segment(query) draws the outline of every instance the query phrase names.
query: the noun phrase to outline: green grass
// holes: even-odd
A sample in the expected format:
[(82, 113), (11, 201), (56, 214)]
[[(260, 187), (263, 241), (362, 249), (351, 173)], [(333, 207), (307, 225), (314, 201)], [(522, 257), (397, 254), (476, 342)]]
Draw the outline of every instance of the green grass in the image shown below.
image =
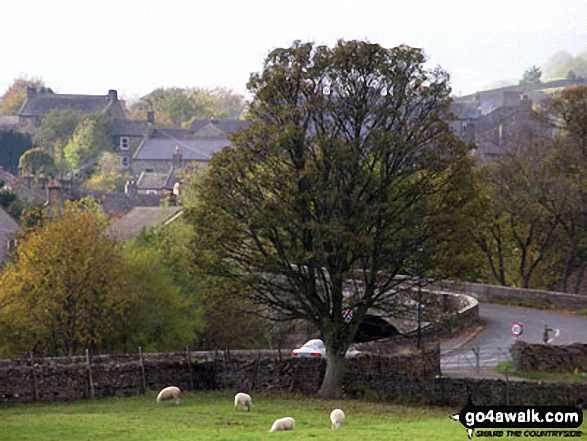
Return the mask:
[[(24, 440), (30, 441), (107, 440), (252, 440), (303, 440), (307, 439), (326, 440), (431, 440), (467, 440), (466, 433), (460, 423), (451, 420), (447, 416), (460, 410), (455, 408), (413, 407), (360, 401), (331, 401), (302, 397), (292, 398), (255, 394), (252, 412), (234, 412), (232, 392), (198, 392), (185, 394), (180, 405), (172, 403), (155, 404), (155, 394), (151, 393), (144, 397), (124, 398), (111, 398), (54, 404), (31, 404), (0, 407), (0, 437), (3, 441)], [(289, 415), (296, 419), (296, 429), (292, 432), (268, 433), (273, 420)], [(329, 412), (336, 407), (342, 408), (348, 417), (342, 429), (335, 431), (330, 429)], [(581, 430), (587, 432), (585, 423)]]
[(507, 361), (499, 363), (496, 367), (495, 371), (504, 375), (507, 367), (509, 375), (530, 380), (534, 380), (546, 382), (557, 382), (568, 383), (587, 384), (587, 372), (581, 370), (578, 374), (568, 371), (529, 371), (519, 372), (514, 370), (512, 361)]

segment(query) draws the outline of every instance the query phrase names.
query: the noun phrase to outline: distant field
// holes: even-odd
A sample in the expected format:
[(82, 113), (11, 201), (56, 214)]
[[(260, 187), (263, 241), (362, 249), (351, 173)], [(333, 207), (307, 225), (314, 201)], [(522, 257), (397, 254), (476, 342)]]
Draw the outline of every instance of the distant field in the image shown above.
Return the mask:
[[(426, 440), (435, 441), (444, 440), (467, 441), (464, 427), (448, 418), (450, 414), (461, 409), (403, 406), (357, 401), (326, 401), (304, 397), (290, 398), (264, 395), (252, 397), (254, 402), (252, 413), (235, 412), (233, 405), (233, 394), (204, 392), (186, 394), (178, 407), (174, 403), (156, 404), (154, 391), (147, 396), (132, 398), (112, 398), (46, 405), (35, 404), (0, 407), (0, 439), (4, 441), (21, 440), (33, 441), (127, 440), (241, 440), (306, 439), (329, 440)], [(297, 424), (294, 432), (268, 433), (273, 421), (284, 416), (295, 417)], [(336, 407), (343, 409), (347, 415), (346, 425), (339, 431), (330, 430), (329, 412)], [(587, 436), (587, 426), (582, 424), (583, 437)], [(542, 436), (541, 440), (555, 439)]]

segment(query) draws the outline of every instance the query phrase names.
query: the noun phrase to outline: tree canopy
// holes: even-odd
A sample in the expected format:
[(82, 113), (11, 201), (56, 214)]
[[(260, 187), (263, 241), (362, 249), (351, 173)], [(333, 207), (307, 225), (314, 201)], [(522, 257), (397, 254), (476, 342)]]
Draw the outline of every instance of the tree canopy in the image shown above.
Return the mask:
[(213, 117), (219, 119), (235, 119), (240, 117), (246, 108), (246, 102), (243, 96), (225, 88), (206, 89), (202, 88), (183, 88), (173, 87), (171, 88), (158, 88), (142, 98), (131, 107), (131, 118), (144, 119), (146, 112), (150, 110), (155, 111), (156, 126), (181, 128), (186, 127), (195, 119), (209, 119)]
[(27, 95), (26, 91), (28, 87), (32, 87), (37, 88), (39, 93), (54, 93), (51, 89), (46, 87), (42, 79), (37, 78), (17, 77), (4, 94), (0, 100), (0, 115), (17, 115), (22, 105), (26, 99)]
[[(327, 370), (319, 395), (333, 397), (341, 395), (342, 359), (368, 309), (387, 306), (398, 284), (397, 274), (414, 274), (417, 247), (429, 239), (431, 256), (442, 240), (433, 241), (427, 233), (459, 220), (457, 213), (466, 203), (467, 197), (459, 197), (464, 187), (454, 183), (468, 179), (471, 164), (466, 146), (456, 139), (448, 125), (450, 90), (447, 73), (440, 68), (428, 69), (423, 51), (405, 46), (390, 49), (360, 41), (340, 41), (334, 48), (299, 42), (270, 52), (261, 73), (252, 75), (247, 87), (255, 97), (250, 106), (251, 126), (232, 138), (235, 147), (214, 155), (209, 169), (199, 185), (198, 201), (188, 216), (196, 234), (192, 245), (198, 270), (240, 283), (250, 294), (249, 298), (283, 319), (304, 319), (316, 325), (327, 348)], [(353, 310), (353, 322), (346, 324), (342, 313), (349, 308)], [(430, 261), (421, 263), (429, 271)]]

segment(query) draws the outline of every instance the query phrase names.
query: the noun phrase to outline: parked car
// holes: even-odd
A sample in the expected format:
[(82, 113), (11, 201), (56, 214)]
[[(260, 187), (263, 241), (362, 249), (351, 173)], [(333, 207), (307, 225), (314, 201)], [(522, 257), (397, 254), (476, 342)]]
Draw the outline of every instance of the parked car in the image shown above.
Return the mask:
[[(307, 342), (301, 347), (293, 350), (291, 354), (292, 357), (317, 357), (326, 358), (326, 349), (324, 344), (322, 340), (318, 339), (312, 339)], [(354, 349), (356, 348), (351, 347), (346, 351), (345, 357), (350, 358), (354, 357), (361, 352)]]

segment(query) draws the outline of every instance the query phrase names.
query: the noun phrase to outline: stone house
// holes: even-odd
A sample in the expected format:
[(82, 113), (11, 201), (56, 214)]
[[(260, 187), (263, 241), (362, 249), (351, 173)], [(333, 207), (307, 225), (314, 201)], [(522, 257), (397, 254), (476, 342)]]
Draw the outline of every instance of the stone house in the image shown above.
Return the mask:
[[(143, 193), (154, 194), (173, 187), (179, 180), (178, 173), (187, 163), (195, 163), (205, 167), (214, 154), (231, 145), (229, 136), (238, 130), (247, 127), (249, 121), (239, 120), (213, 120), (197, 120), (193, 122), (190, 128), (186, 130), (172, 129), (153, 129), (142, 140), (130, 158), (130, 167), (135, 178), (138, 192)], [(120, 150), (121, 159), (127, 155)]]
[(39, 94), (34, 86), (27, 88), (27, 96), (18, 114), (19, 124), (19, 130), (30, 134), (34, 136), (36, 131), (41, 124), (44, 117), (54, 110), (69, 110), (76, 113), (86, 115), (96, 114), (104, 112), (108, 112), (111, 116), (113, 120), (123, 120), (126, 118), (124, 102), (118, 99), (118, 95), (116, 90), (109, 90), (107, 95), (91, 95), (57, 94), (51, 93)]
[(480, 93), (468, 99), (456, 99), (451, 108), (456, 118), (450, 123), (453, 130), (462, 141), (474, 143), (477, 147), (474, 153), (480, 163), (495, 160), (525, 144), (552, 137), (552, 130), (537, 117), (533, 109), (533, 102), (530, 95), (507, 90), (502, 92)]

